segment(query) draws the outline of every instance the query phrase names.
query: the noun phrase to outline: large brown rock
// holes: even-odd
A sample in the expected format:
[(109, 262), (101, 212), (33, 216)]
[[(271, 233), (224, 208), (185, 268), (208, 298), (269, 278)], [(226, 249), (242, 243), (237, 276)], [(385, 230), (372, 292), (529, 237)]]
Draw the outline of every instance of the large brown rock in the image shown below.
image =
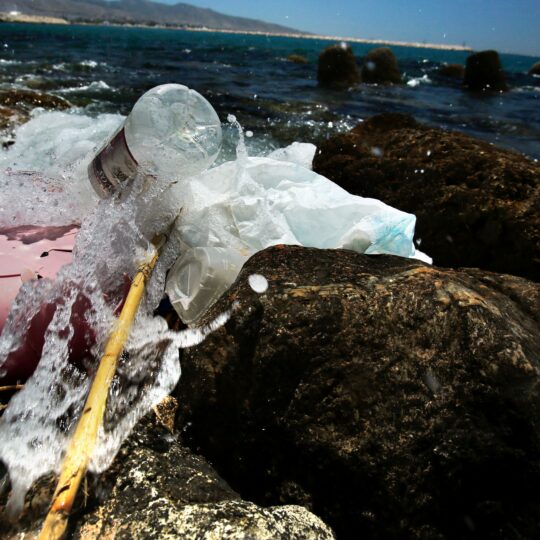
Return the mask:
[(436, 264), (447, 266), (477, 266), (494, 271), (514, 274), (538, 280), (540, 276), (540, 164), (519, 155), (457, 132), (450, 132), (422, 125), (406, 114), (384, 114), (370, 118), (346, 134), (339, 135), (322, 144), (314, 159), (314, 170), (332, 180), (353, 194), (380, 199), (386, 203), (417, 216), (416, 234), (422, 249), (432, 256)]
[(397, 60), (393, 52), (388, 47), (382, 47), (370, 50), (364, 61), (361, 73), (362, 81), (366, 83), (383, 84), (402, 84), (402, 79), (398, 65)]
[[(178, 422), (193, 447), (210, 459), (222, 476), (242, 495), (261, 504), (296, 503), (308, 506), (337, 530), (338, 538), (535, 538), (540, 536), (540, 430), (540, 365), (540, 285), (519, 278), (470, 270), (455, 271), (431, 267), (417, 261), (389, 256), (368, 256), (349, 251), (277, 246), (258, 253), (247, 262), (238, 280), (208, 316), (227, 310), (235, 300), (239, 305), (230, 321), (199, 346), (183, 351), (181, 381), (177, 390), (180, 405)], [(247, 285), (251, 273), (264, 274), (270, 285), (260, 296)]]
[(464, 80), (464, 86), (471, 91), (494, 92), (499, 92), (508, 90), (506, 79), (501, 65), (499, 56), (497, 52), (493, 50), (489, 50), (471, 54), (467, 59)]
[(343, 43), (327, 47), (321, 53), (318, 60), (318, 65), (317, 78), (320, 85), (323, 86), (337, 88), (345, 88), (356, 84), (360, 82), (360, 75), (357, 67), (356, 60), (351, 47)]

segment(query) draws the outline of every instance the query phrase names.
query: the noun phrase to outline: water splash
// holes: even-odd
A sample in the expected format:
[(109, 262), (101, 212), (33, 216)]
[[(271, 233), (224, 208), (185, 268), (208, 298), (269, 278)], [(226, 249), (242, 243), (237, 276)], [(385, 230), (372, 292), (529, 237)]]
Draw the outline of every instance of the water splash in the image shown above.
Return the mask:
[[(12, 357), (29, 345), (29, 328), (38, 321), (46, 330), (38, 366), (22, 390), (12, 398), (0, 421), (0, 458), (8, 468), (12, 489), (7, 511), (12, 518), (22, 509), (26, 492), (37, 479), (50, 472), (58, 473), (67, 444), (79, 417), (105, 341), (111, 330), (128, 286), (140, 263), (148, 259), (154, 250), (151, 239), (168, 228), (180, 211), (182, 204), (182, 178), (150, 181), (140, 172), (126, 197), (102, 200), (87, 212), (76, 239), (72, 263), (63, 267), (54, 279), (31, 280), (21, 287), (0, 337), (0, 369), (5, 369)], [(164, 250), (148, 284), (148, 293), (140, 308), (129, 340), (110, 390), (104, 424), (89, 469), (99, 473), (109, 466), (123, 441), (137, 421), (148, 409), (172, 391), (180, 376), (178, 348), (196, 345), (229, 317), (228, 311), (207, 327), (175, 333), (168, 330), (165, 321), (152, 315), (164, 289), (165, 273), (178, 253), (178, 245), (173, 237)], [(50, 209), (44, 202), (64, 198), (84, 214), (89, 208), (88, 200), (81, 205), (58, 176), (50, 178), (34, 174), (30, 178), (39, 180), (46, 195), (42, 201), (31, 187), (26, 192), (34, 210), (34, 217), (25, 203), (18, 218), (23, 221), (47, 222)], [(14, 186), (5, 181), (0, 187), (2, 196)], [(77, 170), (85, 170), (84, 162)], [(69, 222), (73, 213), (65, 217)], [(76, 176), (81, 183), (84, 177)]]
[(243, 128), (237, 119), (235, 115), (229, 114), (227, 117), (227, 121), (237, 130), (239, 138), (236, 148), (237, 163), (240, 168), (244, 167), (247, 162), (249, 156), (248, 155), (247, 149), (245, 141), (244, 132)]

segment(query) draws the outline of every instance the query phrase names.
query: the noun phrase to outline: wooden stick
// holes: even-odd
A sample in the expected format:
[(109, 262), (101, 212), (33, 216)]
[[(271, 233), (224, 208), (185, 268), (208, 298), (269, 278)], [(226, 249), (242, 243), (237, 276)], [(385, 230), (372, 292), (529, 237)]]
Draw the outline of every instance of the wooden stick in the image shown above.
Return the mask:
[(116, 370), (118, 360), (126, 342), (147, 282), (159, 256), (159, 247), (151, 260), (142, 266), (134, 277), (124, 305), (107, 343), (84, 407), (83, 412), (66, 452), (62, 468), (51, 506), (39, 536), (39, 540), (61, 540), (66, 533), (69, 515), (81, 482), (86, 473), (96, 442), (99, 428), (103, 420), (109, 388)]
[(16, 385), (0, 386), (0, 392), (7, 391), (17, 391), (23, 388), (25, 386), (21, 384), (14, 384)]

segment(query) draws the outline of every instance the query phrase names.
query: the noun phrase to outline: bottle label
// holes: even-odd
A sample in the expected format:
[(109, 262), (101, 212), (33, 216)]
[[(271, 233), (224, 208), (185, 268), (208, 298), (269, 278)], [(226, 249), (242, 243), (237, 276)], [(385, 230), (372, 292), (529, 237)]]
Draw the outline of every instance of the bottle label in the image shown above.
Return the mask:
[(91, 182), (95, 190), (100, 197), (104, 198), (108, 197), (121, 187), (125, 187), (135, 176), (137, 171), (138, 165), (129, 148), (126, 140), (124, 127), (122, 126), (109, 142), (100, 150), (89, 166), (88, 173)]

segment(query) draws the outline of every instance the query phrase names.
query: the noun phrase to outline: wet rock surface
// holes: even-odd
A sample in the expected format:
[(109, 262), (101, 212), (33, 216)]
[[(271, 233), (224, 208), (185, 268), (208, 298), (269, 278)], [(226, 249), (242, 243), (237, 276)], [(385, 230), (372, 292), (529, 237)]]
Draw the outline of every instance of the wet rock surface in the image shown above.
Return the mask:
[(317, 79), (321, 86), (333, 88), (344, 88), (360, 83), (360, 74), (357, 67), (356, 60), (351, 47), (345, 44), (337, 44), (328, 47), (321, 52), (318, 61)]
[(42, 107), (46, 109), (53, 109), (58, 110), (65, 109), (70, 107), (70, 103), (63, 98), (42, 92), (20, 89), (5, 89), (0, 91), (0, 105), (7, 107), (21, 108), (27, 110), (36, 107)]
[(410, 115), (384, 114), (370, 118), (349, 132), (335, 137), (321, 145), (314, 159), (314, 170), (332, 180), (353, 194), (380, 199), (387, 204), (417, 215), (416, 237), (421, 244), (420, 248), (434, 258), (434, 263), (445, 266), (471, 266), (523, 276), (537, 281), (540, 275), (540, 164), (522, 156), (457, 132), (449, 132), (419, 124)]
[(362, 81), (366, 83), (383, 84), (400, 84), (403, 82), (395, 55), (388, 47), (381, 47), (369, 51), (364, 61), (361, 73)]
[(471, 54), (467, 59), (464, 80), (464, 87), (472, 91), (481, 91), (494, 92), (507, 91), (508, 87), (506, 82), (506, 78), (503, 72), (498, 52), (491, 50)]
[[(421, 262), (389, 256), (366, 256), (349, 251), (277, 246), (258, 253), (247, 262), (236, 283), (208, 315), (209, 319), (238, 301), (236, 316), (199, 346), (183, 352), (177, 423), (193, 448), (205, 455), (237, 492), (261, 504), (300, 504), (308, 507), (333, 527), (339, 538), (534, 538), (540, 536), (540, 498), (537, 488), (540, 477), (539, 313), (540, 286), (521, 278), (466, 269), (457, 271), (427, 266)], [(269, 282), (269, 289), (260, 296), (247, 285), (251, 273), (263, 274)]]
[(308, 59), (304, 56), (297, 54), (292, 54), (287, 57), (288, 61), (298, 64), (307, 64), (309, 63)]
[(58, 110), (69, 108), (71, 105), (68, 101), (60, 97), (38, 91), (19, 89), (0, 89), (0, 142), (5, 148), (13, 143), (13, 131), (15, 127), (25, 122), (29, 119), (31, 110), (37, 107), (41, 107), (45, 109)]
[[(72, 514), (70, 538), (84, 540), (108, 538), (113, 539), (183, 538), (190, 539), (219, 538), (235, 540), (250, 538), (259, 540), (284, 539), (333, 539), (333, 533), (323, 522), (304, 508), (292, 505), (264, 508), (243, 500), (222, 480), (205, 460), (181, 445), (177, 436), (166, 428), (172, 424), (171, 410), (160, 413), (159, 409), (144, 418), (124, 444), (110, 469), (100, 476), (92, 479), (82, 488), (76, 504), (77, 510)], [(50, 477), (39, 482), (28, 494), (24, 513), (15, 527), (3, 522), (5, 534), (2, 538), (34, 538), (40, 529), (55, 487), (54, 479)]]
[(438, 70), (438, 75), (452, 79), (463, 80), (465, 73), (465, 67), (460, 64), (446, 64), (441, 66)]
[(528, 73), (531, 75), (540, 75), (540, 62), (536, 62), (530, 69)]

